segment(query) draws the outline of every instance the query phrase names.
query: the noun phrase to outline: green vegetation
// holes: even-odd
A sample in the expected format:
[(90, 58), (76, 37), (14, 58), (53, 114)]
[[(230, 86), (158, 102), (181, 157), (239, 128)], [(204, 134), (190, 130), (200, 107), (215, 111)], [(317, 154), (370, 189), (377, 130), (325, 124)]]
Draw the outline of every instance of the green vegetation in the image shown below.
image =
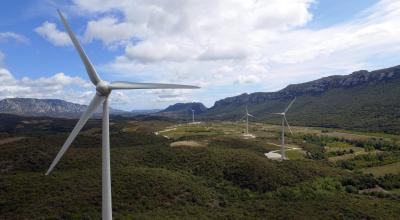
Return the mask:
[(400, 172), (400, 162), (396, 162), (398, 163), (387, 164), (385, 165), (372, 167), (360, 169), (364, 173), (370, 173), (374, 175), (375, 176), (383, 176), (387, 174), (399, 174)]
[(286, 156), (291, 160), (303, 160), (305, 157), (305, 152), (300, 150), (290, 150), (286, 152)]
[[(297, 96), (296, 101), (290, 110), (287, 116), (289, 122), (293, 125), (298, 125), (316, 127), (322, 127), (336, 129), (349, 129), (362, 132), (366, 131), (373, 132), (391, 134), (400, 134), (400, 117), (398, 109), (400, 109), (400, 97), (396, 94), (400, 94), (400, 78), (396, 77), (392, 79), (376, 81), (355, 86), (346, 86), (339, 88), (329, 88), (322, 93), (310, 94), (310, 90), (318, 88), (318, 86), (314, 87), (308, 83), (295, 85), (291, 86), (311, 86), (298, 94), (294, 88), (274, 93), (261, 93), (245, 94), (221, 100), (212, 108), (199, 117), (226, 120), (239, 120), (247, 104), (250, 113), (256, 116), (258, 120), (276, 124), (280, 123), (279, 118), (265, 114), (267, 112), (281, 112), (291, 100), (293, 96)], [(398, 66), (393, 71), (398, 75)], [(382, 73), (388, 71), (383, 69)]]
[[(278, 130), (273, 126), (252, 123), (251, 130), (258, 136), (253, 139), (245, 139), (241, 136), (243, 127), (228, 123), (206, 123), (198, 125), (183, 125), (173, 128), (173, 122), (154, 120), (139, 121), (127, 119), (112, 120), (111, 135), (111, 152), (113, 208), (114, 219), (305, 219), (396, 219), (400, 214), (400, 198), (392, 194), (363, 194), (358, 191), (379, 186), (391, 192), (399, 189), (399, 174), (389, 174), (378, 177), (357, 172), (366, 167), (380, 166), (397, 160), (397, 145), (389, 140), (361, 140), (375, 148), (365, 151), (365, 147), (356, 144), (362, 141), (304, 134), (307, 129), (293, 128), (296, 134), (287, 136), (288, 146), (299, 147), (303, 149), (286, 151), (290, 160), (280, 162), (267, 159), (263, 153), (277, 149)], [(56, 125), (57, 132), (50, 129), (48, 124), (61, 124), (59, 120), (51, 119), (38, 129), (27, 129), (1, 133), (0, 140), (13, 140), (0, 143), (0, 219), (99, 219), (101, 214), (101, 155), (99, 121), (93, 120), (68, 151), (51, 176), (43, 175), (68, 134), (60, 131)], [(354, 164), (354, 169), (348, 169), (328, 160), (337, 149), (368, 152), (371, 156), (357, 155), (348, 161)], [(172, 142), (191, 140), (203, 143), (205, 147), (170, 146)], [(65, 130), (72, 129), (74, 120), (60, 120), (66, 124)], [(392, 143), (378, 147), (375, 143)], [(22, 136), (27, 137), (20, 139), (8, 139)], [(327, 144), (332, 150), (324, 149)], [(330, 130), (322, 135), (330, 135)]]
[[(346, 169), (355, 170), (353, 169), (369, 168), (362, 171), (368, 172), (369, 171), (376, 170), (376, 172), (380, 172), (378, 171), (384, 172), (386, 165), (389, 165), (388, 168), (393, 167), (393, 170), (399, 170), (400, 168), (396, 162), (400, 162), (400, 152), (395, 151), (397, 152), (378, 152), (380, 153), (374, 152), (370, 153), (356, 156), (354, 158), (347, 160), (338, 161), (337, 164), (342, 167)], [(370, 167), (372, 169), (370, 170), (369, 169)]]

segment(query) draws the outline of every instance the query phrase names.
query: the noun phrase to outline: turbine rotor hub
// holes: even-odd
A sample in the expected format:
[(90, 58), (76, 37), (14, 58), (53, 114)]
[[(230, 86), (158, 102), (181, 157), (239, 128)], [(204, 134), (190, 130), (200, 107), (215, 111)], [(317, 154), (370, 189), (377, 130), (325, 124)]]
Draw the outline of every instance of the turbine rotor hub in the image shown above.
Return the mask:
[(108, 83), (104, 81), (100, 81), (96, 86), (96, 90), (100, 95), (104, 96), (108, 96), (110, 94), (111, 90), (109, 87)]

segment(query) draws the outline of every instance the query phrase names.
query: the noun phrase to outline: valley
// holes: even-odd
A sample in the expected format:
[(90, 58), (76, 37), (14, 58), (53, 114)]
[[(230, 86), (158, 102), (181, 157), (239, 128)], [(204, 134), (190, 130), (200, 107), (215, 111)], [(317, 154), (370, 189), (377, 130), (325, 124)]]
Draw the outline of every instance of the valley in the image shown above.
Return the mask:
[[(143, 118), (111, 118), (111, 150), (113, 213), (115, 219), (171, 219), (180, 218), (241, 219), (245, 218), (258, 219), (272, 218), (297, 219), (305, 212), (309, 218), (318, 218), (323, 215), (327, 219), (346, 218), (395, 219), (400, 213), (400, 165), (399, 135), (299, 126), (292, 127), (293, 134), (286, 134), (287, 146), (294, 149), (286, 151), (288, 159), (284, 161), (268, 159), (264, 153), (279, 150), (280, 126), (262, 123), (249, 123), (249, 133), (254, 134), (254, 138), (245, 138), (245, 124), (241, 122), (204, 121), (200, 123), (188, 124), (153, 117)], [(99, 219), (101, 212), (101, 166), (100, 119), (90, 120), (52, 174), (46, 177), (44, 173), (76, 121), (69, 119), (52, 119), (22, 118), (25, 126), (2, 131), (0, 141), (5, 141), (0, 146), (0, 219), (48, 219), (55, 218), (76, 219)], [(54, 126), (63, 123), (63, 131)], [(29, 127), (34, 120), (36, 127)]]

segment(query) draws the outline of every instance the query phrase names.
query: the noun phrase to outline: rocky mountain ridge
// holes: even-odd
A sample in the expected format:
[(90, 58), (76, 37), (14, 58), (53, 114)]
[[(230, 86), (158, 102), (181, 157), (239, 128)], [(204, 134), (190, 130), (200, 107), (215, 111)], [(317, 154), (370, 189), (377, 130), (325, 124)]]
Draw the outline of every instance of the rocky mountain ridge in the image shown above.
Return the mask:
[(306, 95), (319, 95), (331, 89), (340, 88), (350, 88), (362, 85), (388, 81), (400, 78), (400, 66), (393, 67), (374, 71), (360, 70), (348, 75), (336, 75), (330, 76), (304, 83), (289, 85), (283, 89), (276, 92), (258, 92), (250, 94), (245, 93), (238, 96), (230, 97), (218, 101), (217, 100), (212, 108), (217, 108), (224, 105), (233, 104), (242, 105), (248, 103), (257, 104), (267, 101), (265, 100), (286, 99), (290, 99), (294, 97)]
[[(5, 113), (21, 115), (34, 116), (42, 116), (65, 117), (74, 117), (78, 116), (87, 109), (87, 106), (69, 102), (63, 100), (57, 99), (47, 99), (25, 98), (7, 98), (0, 101), (0, 113)], [(125, 113), (123, 111), (115, 109), (112, 109), (109, 111), (113, 114)], [(101, 113), (101, 109), (97, 109), (96, 113)]]
[(208, 109), (201, 103), (197, 102), (192, 102), (190, 103), (177, 103), (169, 106), (165, 109), (155, 114), (157, 115), (170, 117), (179, 118), (185, 118), (189, 116), (191, 117), (192, 111), (193, 109), (196, 115), (203, 113)]

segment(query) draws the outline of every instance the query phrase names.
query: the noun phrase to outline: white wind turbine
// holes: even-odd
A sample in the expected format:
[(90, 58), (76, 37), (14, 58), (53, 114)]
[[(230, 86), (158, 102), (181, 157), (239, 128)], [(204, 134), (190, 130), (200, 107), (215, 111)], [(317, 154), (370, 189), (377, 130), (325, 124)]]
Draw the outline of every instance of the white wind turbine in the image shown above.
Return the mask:
[(87, 121), (100, 105), (103, 104), (102, 121), (102, 219), (107, 220), (112, 219), (111, 179), (110, 168), (110, 153), (109, 130), (109, 95), (113, 90), (128, 89), (187, 89), (200, 88), (194, 86), (171, 84), (147, 83), (121, 82), (122, 81), (109, 83), (101, 79), (82, 48), (66, 20), (60, 11), (57, 10), (62, 22), (70, 37), (83, 62), (90, 79), (96, 88), (96, 93), (88, 106), (86, 111), (82, 115), (64, 144), (51, 164), (45, 175), (49, 175), (62, 157)]
[(247, 122), (249, 122), (248, 118), (249, 120), (249, 116), (255, 118), (256, 118), (256, 117), (248, 113), (248, 109), (246, 104), (246, 111), (245, 115), (239, 120), (242, 121), (245, 117), (246, 119), (246, 135), (249, 135), (249, 123)]
[(193, 109), (191, 109), (192, 113), (192, 123), (196, 122), (194, 120), (194, 116), (195, 110)]
[(295, 97), (289, 104), (284, 111), (285, 112), (277, 113), (270, 113), (273, 114), (280, 115), (282, 116), (281, 131), (281, 159), (284, 160), (286, 159), (285, 153), (284, 140), (285, 124), (285, 122), (291, 134), (293, 134), (289, 124), (286, 118), (286, 114), (289, 109), (295, 101), (296, 99)]

